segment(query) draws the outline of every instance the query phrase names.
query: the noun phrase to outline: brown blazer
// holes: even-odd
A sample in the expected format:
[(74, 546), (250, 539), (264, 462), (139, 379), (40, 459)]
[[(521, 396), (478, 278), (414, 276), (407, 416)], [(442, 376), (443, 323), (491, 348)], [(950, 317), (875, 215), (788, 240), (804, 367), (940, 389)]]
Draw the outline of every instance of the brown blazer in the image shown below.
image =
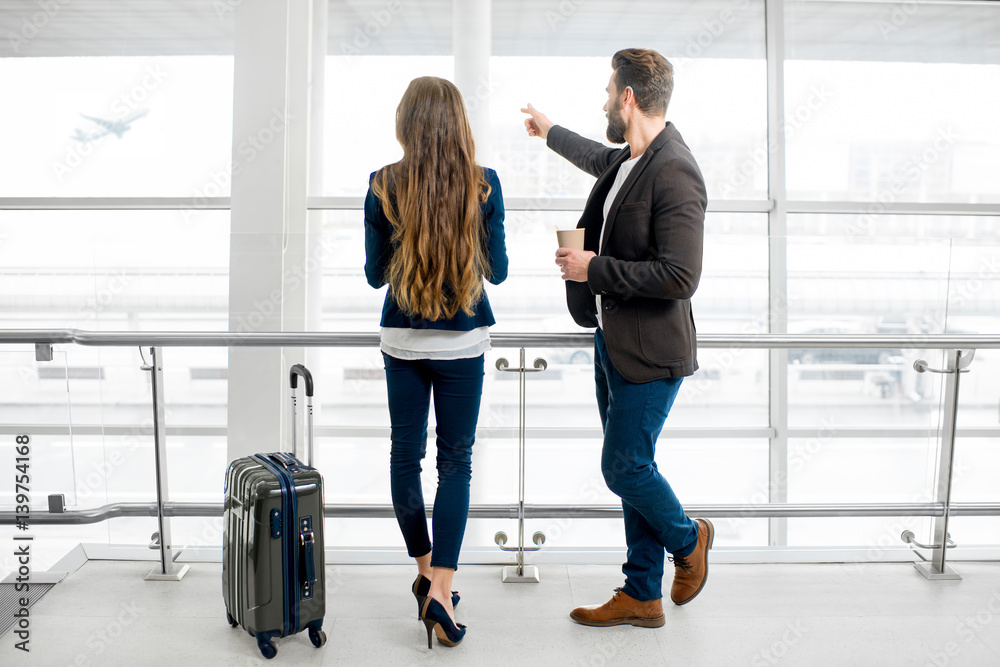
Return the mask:
[[(604, 334), (611, 362), (627, 381), (636, 383), (692, 375), (698, 368), (696, 357), (696, 332), (690, 301), (699, 283), (702, 269), (704, 222), (707, 199), (704, 181), (695, 159), (673, 124), (668, 121), (632, 170), (610, 207), (601, 253), (590, 262), (587, 283), (566, 281), (568, 309), (579, 326), (597, 327), (595, 294), (602, 295)], [(619, 165), (630, 158), (630, 148), (614, 149), (580, 136), (560, 126), (553, 126), (548, 133), (546, 145), (581, 169), (597, 177), (577, 227), (586, 229), (584, 249), (598, 252), (605, 200), (615, 179)]]

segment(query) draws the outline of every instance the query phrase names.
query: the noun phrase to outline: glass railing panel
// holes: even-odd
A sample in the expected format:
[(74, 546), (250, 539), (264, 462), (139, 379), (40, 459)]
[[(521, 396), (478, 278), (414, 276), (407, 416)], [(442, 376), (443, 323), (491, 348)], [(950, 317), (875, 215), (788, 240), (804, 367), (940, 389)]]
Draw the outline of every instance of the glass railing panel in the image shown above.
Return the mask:
[[(789, 376), (789, 420), (793, 429), (828, 429), (828, 441), (807, 463), (830, 460), (830, 466), (847, 468), (872, 453), (885, 458), (883, 469), (898, 455), (910, 461), (897, 481), (871, 478), (868, 469), (851, 469), (858, 479), (843, 496), (825, 471), (815, 479), (808, 465), (792, 465), (810, 449), (810, 438), (793, 437), (789, 445), (789, 502), (825, 495), (843, 502), (881, 501), (886, 496), (909, 502), (912, 478), (930, 489), (937, 441), (856, 435), (853, 429), (937, 428), (939, 377), (914, 373), (904, 364), (840, 364), (844, 366), (894, 366), (899, 384), (929, 382), (923, 413), (910, 408), (894, 393), (855, 368), (836, 368), (814, 359), (810, 377), (801, 359)], [(154, 494), (149, 374), (141, 370), (138, 348), (68, 346), (76, 360), (69, 367), (94, 366), (103, 379), (70, 376), (74, 390), (73, 421), (91, 429), (74, 453), (85, 469), (75, 469), (66, 500), (73, 507), (91, 507), (110, 502), (153, 502)], [(600, 477), (600, 431), (593, 391), (592, 348), (527, 349), (526, 362), (546, 357), (550, 368), (528, 377), (527, 503), (576, 505), (616, 503)], [(381, 356), (376, 348), (311, 349), (318, 357), (315, 425), (343, 429), (336, 435), (317, 438), (317, 463), (328, 477), (328, 503), (388, 503), (388, 414)], [(671, 428), (762, 428), (767, 426), (767, 350), (701, 349), (701, 371), (686, 380), (666, 427)], [(685, 504), (754, 502), (767, 488), (767, 436), (680, 438), (667, 434), (661, 438), (658, 461), (662, 470), (710, 470), (712, 460), (738, 460), (736, 476), (675, 476)], [(511, 504), (517, 501), (517, 375), (498, 372), (493, 364), (500, 355), (517, 365), (518, 349), (498, 348), (487, 354), (485, 388), (474, 460), (473, 503)], [(223, 348), (169, 348), (164, 352), (167, 426), (219, 428), (227, 419), (228, 352)], [(227, 453), (222, 435), (172, 435), (169, 439), (171, 500), (208, 502), (221, 497), (221, 476), (207, 471), (224, 469)], [(340, 304), (333, 296), (344, 290), (363, 295), (355, 305), (338, 305), (328, 330), (373, 330), (381, 307), (382, 292), (364, 286), (356, 243), (345, 244), (334, 227), (335, 248), (345, 249), (324, 272), (325, 302)], [(969, 257), (990, 259), (979, 244), (967, 249), (950, 248), (944, 277), (929, 269), (925, 275), (908, 266), (897, 266), (864, 297), (894, 303), (884, 284), (913, 279), (944, 294), (957, 283), (955, 267), (968, 265)], [(831, 303), (836, 306), (844, 284), (803, 239), (789, 240), (790, 283), (833, 283)], [(705, 328), (721, 332), (744, 333), (756, 306), (714, 312), (709, 304), (727, 289), (707, 289)], [(104, 539), (116, 544), (145, 544), (156, 525), (145, 518), (112, 520), (104, 530)], [(730, 521), (729, 544), (766, 545), (766, 521), (745, 517)], [(139, 329), (208, 329), (188, 314), (172, 320), (154, 309), (138, 318)], [(346, 547), (379, 543), (386, 524), (399, 544), (394, 521), (388, 520), (340, 534)], [(707, 261), (722, 267), (740, 243), (767, 247), (766, 239), (751, 236), (739, 243), (721, 237), (707, 246)], [(897, 240), (856, 241), (845, 255), (848, 266), (880, 253), (888, 257)], [(923, 239), (911, 244), (920, 263), (934, 269), (939, 249), (951, 241)], [(511, 242), (538, 254), (549, 232), (524, 225)], [(972, 414), (987, 415), (992, 385), (972, 385), (969, 373), (962, 378), (976, 388)], [(491, 548), (498, 521), (484, 521), (481, 533), (469, 532), (468, 545)], [(424, 464), (424, 484), (429, 503), (436, 480), (433, 438)], [(205, 520), (174, 538), (179, 545), (212, 533), (212, 520)], [(789, 544), (810, 544), (825, 537), (790, 525)], [(585, 532), (566, 527), (563, 545), (586, 548)], [(803, 296), (790, 288), (790, 320), (800, 323)], [(512, 318), (511, 331), (532, 330), (527, 323), (543, 321), (529, 313)], [(980, 318), (967, 301), (947, 308), (955, 317)], [(738, 268), (747, 284), (761, 273), (756, 259)], [(766, 303), (766, 280), (747, 293), (749, 303)], [(141, 303), (157, 291), (145, 288), (122, 295)], [(562, 286), (556, 277), (550, 300), (564, 310)], [(941, 353), (906, 349), (939, 366)], [(993, 467), (985, 448), (971, 451), (983, 467)], [(918, 310), (934, 321), (934, 303), (925, 299)], [(985, 498), (975, 485), (963, 489), (963, 498)], [(553, 482), (551, 472), (560, 463), (570, 471)], [(527, 294), (531, 279), (512, 288), (515, 295)], [(614, 543), (613, 535), (591, 535), (594, 541)], [(849, 446), (853, 437), (870, 444), (868, 449)], [(714, 268), (706, 277), (708, 287), (719, 272)], [(345, 519), (346, 525), (363, 527), (366, 522)], [(360, 280), (366, 294), (347, 283)], [(991, 287), (981, 287), (987, 305)], [(974, 421), (967, 425), (979, 428), (989, 422)], [(113, 269), (111, 257), (100, 264)]]
[[(390, 426), (384, 365), (380, 350), (373, 348), (323, 348), (315, 351), (319, 362), (313, 373), (316, 384), (314, 400), (314, 422), (317, 428), (334, 427), (340, 434), (316, 438), (316, 467), (324, 474), (326, 502), (334, 504), (390, 504)], [(475, 504), (511, 504), (517, 501), (518, 457), (516, 433), (518, 414), (518, 388), (515, 374), (500, 373), (494, 366), (499, 355), (511, 359), (510, 350), (496, 349), (486, 355), (483, 401), (481, 405), (477, 439), (473, 449), (473, 479), (469, 500)], [(393, 546), (402, 543), (394, 520), (372, 520), (330, 519), (338, 545), (358, 547), (368, 545)], [(436, 421), (432, 397), (429, 416), (427, 453), (422, 465), (421, 481), (426, 504), (433, 505), (437, 483), (435, 428)], [(493, 532), (481, 536), (467, 535), (468, 545), (492, 545)]]
[[(996, 483), (1000, 462), (1000, 357), (997, 350), (978, 349), (968, 371), (961, 375), (957, 419), (959, 434), (956, 438), (953, 474), (952, 499), (956, 502), (1000, 502), (1000, 488)], [(1000, 244), (980, 238), (966, 238), (954, 239), (952, 246), (952, 271), (948, 305), (947, 332), (1000, 335)], [(964, 544), (995, 544), (1000, 525), (997, 517), (955, 517), (948, 523), (954, 540)], [(981, 218), (980, 231), (995, 238), (1000, 225), (1000, 218)], [(962, 429), (971, 429), (976, 432), (963, 434)]]
[[(7, 528), (19, 534), (32, 536), (32, 567), (37, 570), (45, 569), (76, 544), (84, 533), (102, 541), (107, 539), (106, 525), (87, 531), (69, 529), (55, 532), (52, 526), (32, 524), (32, 515), (48, 511), (48, 495), (64, 494), (67, 503), (74, 503), (83, 489), (79, 473), (85, 471), (82, 450), (95, 438), (72, 433), (74, 389), (88, 378), (96, 378), (101, 369), (78, 363), (72, 351), (53, 349), (51, 361), (37, 361), (33, 345), (11, 345), (0, 349), (0, 372), (3, 397), (0, 403), (0, 424), (4, 425), (0, 445), (0, 456), (9, 472), (0, 479), (0, 508), (27, 516), (25, 529)], [(12, 550), (0, 557), (0, 578), (18, 568)]]
[[(314, 465), (323, 473), (325, 501), (332, 504), (365, 503), (385, 504), (390, 502), (389, 485), (389, 422), (386, 401), (386, 386), (381, 353), (376, 348), (357, 348), (343, 349), (326, 348), (310, 351), (315, 362), (309, 365), (315, 382), (314, 409), (314, 423), (316, 427), (331, 426), (357, 429), (357, 433), (331, 437), (315, 437)], [(327, 524), (328, 542), (352, 546), (365, 544), (382, 545), (381, 536), (384, 521), (353, 522), (342, 524), (340, 519), (328, 519)], [(298, 392), (299, 414), (297, 427), (299, 442), (304, 440), (304, 394), (300, 383)], [(288, 390), (282, 389), (282, 396), (287, 396)], [(355, 528), (353, 533), (343, 531)]]
[[(174, 435), (167, 438), (168, 465), (168, 479), (170, 486), (170, 501), (180, 503), (202, 503), (221, 504), (223, 497), (223, 478), (229, 461), (225, 433), (209, 436)], [(188, 517), (171, 519), (171, 531), (174, 544), (179, 548), (221, 548), (223, 541), (223, 522), (221, 516), (215, 517)], [(135, 538), (149, 538), (140, 532)]]
[[(1000, 217), (983, 217), (977, 231), (987, 238), (966, 237), (955, 239), (952, 244), (951, 270), (947, 310), (946, 329), (947, 333), (1000, 335), (1000, 243), (995, 240), (1000, 234)], [(976, 354), (968, 373), (962, 374), (960, 385), (960, 408), (958, 412), (958, 427), (985, 428), (1000, 428), (1000, 355), (997, 350), (979, 349)]]
[[(890, 238), (853, 236), (830, 232), (826, 236), (790, 236), (787, 243), (789, 332), (825, 335), (852, 334), (896, 334), (943, 333), (949, 281), (950, 240), (927, 238)], [(789, 349), (789, 390), (788, 421), (791, 426), (817, 427), (831, 422), (843, 426), (936, 426), (939, 378), (913, 373), (912, 361), (937, 354), (908, 346), (876, 346), (871, 348)], [(807, 229), (830, 221), (806, 219), (793, 223)]]
[[(107, 473), (102, 477), (95, 475), (84, 480), (88, 489), (93, 489), (93, 503), (86, 506), (116, 503), (156, 503), (156, 480), (154, 442), (150, 418), (149, 427), (134, 429), (124, 435), (104, 435), (103, 439), (84, 455), (87, 470), (94, 470), (96, 466), (102, 466)], [(107, 521), (108, 539), (111, 544), (148, 544), (153, 533), (159, 529), (155, 517), (124, 517)], [(192, 462), (181, 459), (178, 466), (170, 463), (169, 467), (188, 467)]]
[(689, 377), (685, 378), (666, 423), (666, 427), (715, 428), (766, 427), (769, 423), (768, 408), (768, 350), (733, 348), (703, 348), (698, 351), (699, 370)]
[[(145, 211), (35, 210), (5, 212), (0, 227), (0, 275), (0, 305), (5, 313), (6, 328), (76, 328), (91, 331), (227, 330), (228, 324), (229, 211)], [(92, 508), (114, 502), (155, 502), (151, 383), (138, 347), (57, 345), (55, 361), (33, 363), (27, 378), (72, 407), (64, 422), (74, 427), (73, 437), (55, 436), (53, 459), (36, 467), (43, 482), (34, 488), (34, 503), (44, 508), (48, 493), (64, 493), (68, 510)], [(164, 351), (166, 426), (225, 425), (227, 349), (176, 348)], [(118, 519), (89, 525), (39, 526), (40, 546), (59, 557), (77, 543), (146, 544), (157, 527), (155, 517)], [(221, 498), (221, 472), (214, 472), (210, 490), (199, 473), (205, 470), (205, 452), (194, 453), (184, 435), (167, 438), (172, 498)], [(7, 423), (41, 424), (62, 413), (43, 396), (19, 408), (17, 395), (3, 401), (3, 410), (16, 412)], [(224, 433), (221, 446), (211, 467), (225, 466)]]
[[(949, 527), (948, 532), (952, 535), (952, 539), (961, 547), (980, 546), (995, 547), (1000, 540), (997, 536), (1000, 535), (1000, 517), (994, 516), (954, 516), (949, 519)], [(951, 564), (954, 564), (953, 553), (949, 553), (952, 558)], [(982, 559), (989, 559), (993, 556), (986, 555)], [(932, 533), (923, 533), (923, 537)], [(957, 567), (961, 572), (961, 564)], [(917, 540), (921, 538), (919, 532)]]
[[(725, 503), (746, 506), (745, 515), (715, 521), (721, 544), (728, 546), (762, 546), (767, 544), (767, 521), (753, 518), (753, 506), (768, 502), (768, 441), (763, 438), (718, 438), (672, 437), (668, 434), (659, 438), (656, 456), (657, 466), (684, 505)], [(620, 506), (622, 500), (608, 489), (601, 469), (602, 437), (598, 428), (591, 437), (554, 438), (543, 437), (529, 438), (526, 494), (529, 503), (578, 506), (601, 505)], [(530, 525), (548, 523), (559, 528), (560, 539), (553, 538), (546, 543), (553, 546), (584, 548), (591, 545), (613, 545), (621, 530), (621, 524), (597, 522), (587, 531), (569, 530), (582, 519), (570, 517), (563, 519), (534, 520)]]
[(832, 429), (819, 429), (812, 438), (791, 438), (788, 443), (789, 493), (791, 502), (814, 503), (888, 502), (925, 502), (931, 500), (927, 495), (928, 488), (932, 485), (934, 461), (927, 456), (927, 438), (912, 438), (846, 437)]
[[(920, 357), (935, 365), (941, 363), (942, 352), (901, 345), (866, 348), (804, 348), (788, 350), (788, 422), (791, 429), (805, 429), (808, 435), (789, 438), (787, 466), (788, 502), (930, 502), (934, 497), (942, 382), (942, 375), (915, 373), (911, 364)], [(943, 332), (951, 263), (949, 238), (918, 237), (917, 216), (792, 215), (788, 218), (791, 235), (787, 241), (789, 332), (825, 335), (852, 334), (884, 334), (902, 336)], [(787, 520), (789, 546), (840, 546), (877, 545), (895, 521), (869, 518)], [(918, 428), (917, 434), (891, 436), (891, 429)], [(911, 518), (909, 528), (929, 526), (929, 520)], [(894, 528), (893, 545), (899, 545), (899, 531)], [(892, 236), (906, 231), (914, 236)]]
[[(7, 425), (3, 443), (4, 451), (13, 466), (16, 446), (23, 444), (29, 448), (32, 496), (41, 508), (45, 506), (43, 494), (55, 493), (57, 489), (71, 489), (74, 475), (73, 436), (70, 428), (72, 408), (69, 377), (96, 374), (98, 369), (75, 366), (70, 370), (67, 351), (52, 350), (52, 361), (36, 361), (34, 350), (15, 351), (30, 346), (8, 346), (0, 351), (0, 372), (3, 376), (4, 399), (0, 409), (0, 423)], [(13, 475), (7, 475), (0, 487), (0, 503), (13, 504), (14, 486)], [(39, 433), (43, 429), (56, 433)], [(29, 442), (16, 443), (18, 438)]]
[(1000, 434), (989, 437), (958, 436), (956, 440), (955, 459), (953, 467), (952, 488), (952, 501), (957, 502), (1000, 502), (1000, 491), (997, 481), (1000, 470)]
[(932, 518), (926, 517), (900, 516), (896, 517), (847, 517), (793, 518), (787, 519), (788, 545), (792, 547), (834, 548), (839, 547), (850, 549), (851, 555), (844, 559), (858, 562), (844, 564), (849, 571), (863, 572), (866, 565), (887, 561), (916, 560), (915, 556), (899, 551), (907, 546), (899, 537), (904, 530), (913, 531), (919, 540), (930, 535)]
[[(670, 436), (670, 428), (715, 428), (755, 426), (751, 407), (755, 404), (766, 415), (767, 384), (760, 382), (760, 370), (766, 367), (766, 351), (748, 350), (732, 351), (709, 349), (699, 352), (702, 370), (684, 381), (657, 447), (657, 463), (685, 504), (744, 503), (751, 506), (768, 488), (768, 440), (748, 437), (733, 439)], [(540, 348), (526, 351), (528, 364), (538, 355), (550, 361), (547, 370), (527, 377), (527, 459), (526, 498), (528, 503), (574, 505), (619, 505), (621, 500), (608, 489), (601, 471), (602, 434), (595, 396), (591, 348)], [(767, 544), (766, 523), (739, 518), (726, 522), (724, 533), (729, 544)], [(574, 536), (614, 545), (612, 535), (596, 536), (596, 527), (587, 532), (573, 532), (567, 528), (579, 519), (567, 519), (563, 538), (551, 545), (582, 547), (595, 542), (573, 542)], [(724, 367), (731, 384), (738, 377), (747, 386), (734, 393), (725, 391), (720, 376)], [(728, 354), (725, 365), (712, 363), (713, 358)], [(562, 527), (562, 521), (553, 518), (549, 523)], [(717, 466), (719, 460), (726, 460), (726, 466)]]

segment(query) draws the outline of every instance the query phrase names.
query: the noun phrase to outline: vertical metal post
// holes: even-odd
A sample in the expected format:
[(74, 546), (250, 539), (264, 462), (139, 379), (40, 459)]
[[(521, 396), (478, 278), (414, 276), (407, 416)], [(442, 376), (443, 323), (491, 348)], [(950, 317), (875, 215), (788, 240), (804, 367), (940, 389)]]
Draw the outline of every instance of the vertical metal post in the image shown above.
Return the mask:
[(531, 372), (541, 372), (548, 366), (544, 359), (539, 358), (534, 361), (533, 368), (527, 368), (525, 360), (525, 347), (520, 349), (520, 362), (518, 368), (510, 369), (506, 358), (497, 359), (496, 368), (502, 372), (517, 372), (519, 376), (519, 398), (518, 451), (519, 455), (518, 478), (519, 487), (518, 496), (518, 547), (506, 547), (507, 535), (501, 531), (496, 534), (495, 540), (501, 550), (516, 552), (516, 565), (503, 567), (502, 578), (503, 583), (538, 583), (540, 579), (538, 568), (534, 565), (524, 565), (524, 555), (525, 551), (538, 551), (545, 540), (544, 533), (538, 532), (532, 537), (536, 547), (525, 547), (524, 540), (526, 467), (526, 373)]
[(155, 468), (157, 499), (158, 532), (160, 561), (145, 577), (146, 581), (156, 580), (179, 581), (189, 569), (189, 565), (178, 565), (173, 562), (175, 556), (173, 552), (169, 518), (164, 516), (164, 504), (168, 498), (167, 455), (165, 437), (165, 417), (162, 360), (162, 349), (151, 347), (151, 365), (149, 369), (152, 374), (152, 392), (154, 439)]
[[(787, 333), (788, 312), (787, 283), (787, 209), (784, 119), (784, 59), (785, 43), (784, 0), (765, 0), (765, 30), (767, 81), (768, 197), (774, 203), (768, 215), (769, 266), (768, 333)], [(787, 349), (770, 349), (769, 354), (769, 422), (775, 433), (769, 443), (769, 503), (787, 503), (788, 463), (788, 386)], [(787, 544), (787, 518), (770, 518), (769, 523), (769, 546), (783, 546)]]
[(960, 350), (951, 350), (947, 352), (947, 364), (943, 371), (946, 375), (941, 443), (936, 472), (937, 482), (935, 501), (943, 504), (943, 515), (934, 519), (933, 524), (932, 557), (930, 562), (914, 563), (915, 567), (928, 579), (937, 580), (961, 579), (960, 575), (946, 563), (946, 553), (950, 539), (948, 528), (950, 509), (960, 376), (964, 369), (971, 360), (971, 356), (963, 357)]
[(526, 419), (526, 399), (525, 348), (521, 347), (520, 352), (519, 368), (523, 370), (519, 374), (519, 484), (518, 507), (518, 527), (519, 531), (517, 561), (517, 577), (524, 577), (524, 530), (525, 514), (524, 510), (525, 492), (525, 459), (526, 437), (525, 425)]

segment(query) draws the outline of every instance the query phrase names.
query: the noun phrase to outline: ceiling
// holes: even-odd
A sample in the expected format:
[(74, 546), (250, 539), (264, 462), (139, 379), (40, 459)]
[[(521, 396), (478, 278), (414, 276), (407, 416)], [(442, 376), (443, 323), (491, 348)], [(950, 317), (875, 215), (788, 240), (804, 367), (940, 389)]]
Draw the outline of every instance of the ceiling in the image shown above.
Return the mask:
[[(764, 58), (764, 0), (492, 0), (492, 54), (500, 56), (606, 56), (627, 45), (656, 48), (669, 57)], [(235, 0), (46, 0), (4, 0), (0, 6), (0, 56), (75, 56), (232, 54)], [(1000, 64), (1000, 2), (945, 2), (905, 3), (790, 0), (786, 6), (786, 57), (790, 59), (859, 60), (984, 63)], [(328, 54), (342, 54), (357, 46), (363, 55), (450, 55), (452, 0), (399, 0), (399, 11), (388, 13), (389, 0), (329, 0)]]

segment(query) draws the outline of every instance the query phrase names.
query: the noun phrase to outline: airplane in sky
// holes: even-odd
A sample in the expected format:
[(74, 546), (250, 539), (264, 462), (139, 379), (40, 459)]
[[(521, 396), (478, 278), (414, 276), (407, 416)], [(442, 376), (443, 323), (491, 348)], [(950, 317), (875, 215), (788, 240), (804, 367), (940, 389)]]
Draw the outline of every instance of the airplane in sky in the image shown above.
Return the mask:
[(99, 129), (89, 133), (77, 128), (71, 138), (78, 141), (84, 142), (96, 140), (109, 134), (115, 134), (118, 138), (122, 138), (123, 134), (129, 129), (132, 122), (148, 114), (149, 109), (141, 109), (135, 111), (124, 117), (113, 121), (80, 114), (85, 119), (92, 121), (98, 125)]

